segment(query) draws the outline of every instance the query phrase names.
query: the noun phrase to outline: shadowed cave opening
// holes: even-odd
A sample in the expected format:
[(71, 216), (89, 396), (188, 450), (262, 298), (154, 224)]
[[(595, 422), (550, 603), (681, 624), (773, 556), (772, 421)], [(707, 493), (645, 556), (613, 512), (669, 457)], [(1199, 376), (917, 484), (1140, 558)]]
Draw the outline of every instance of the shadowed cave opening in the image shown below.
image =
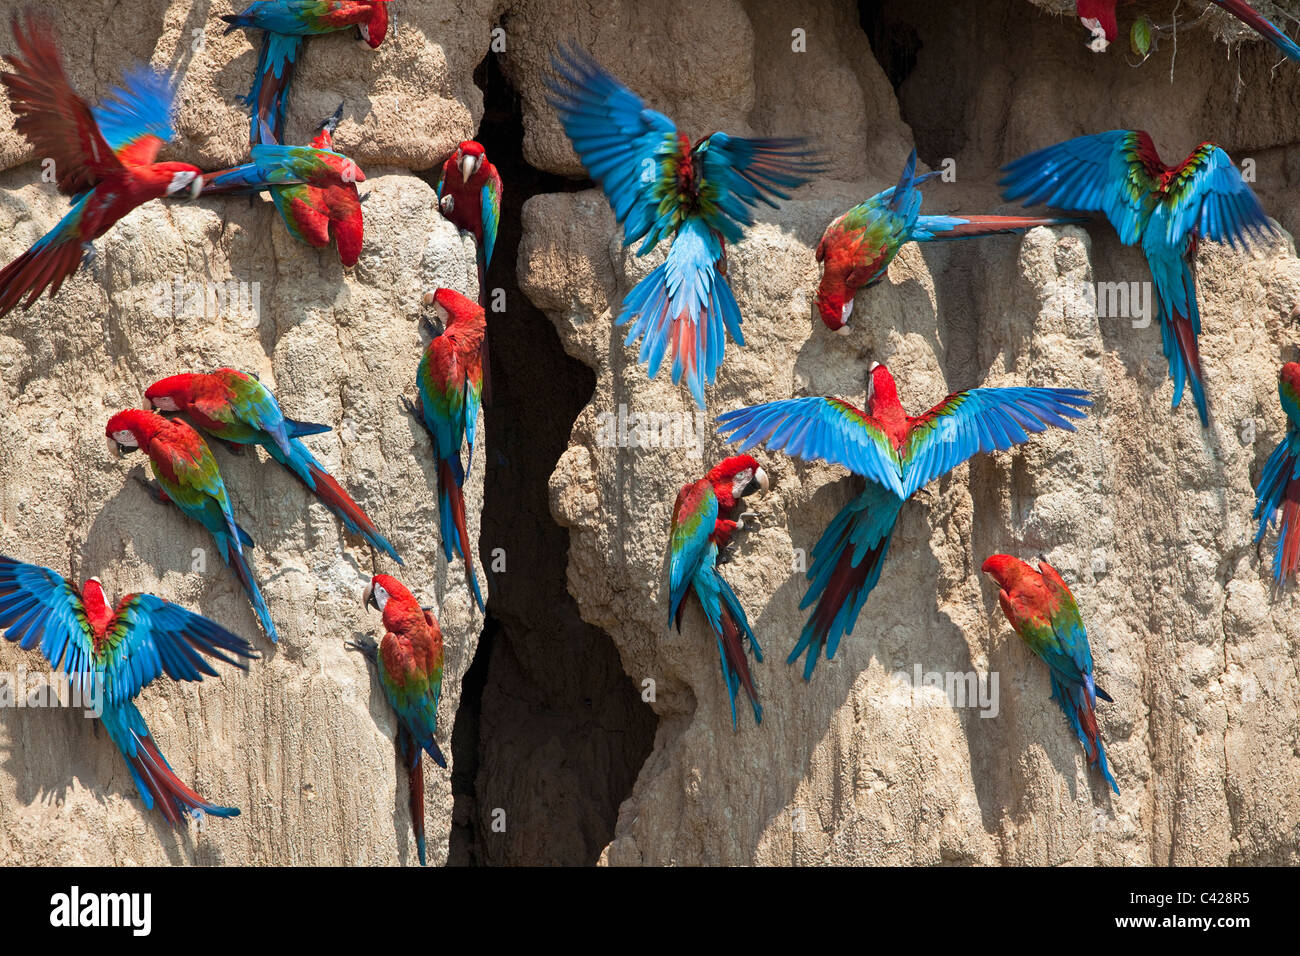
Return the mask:
[[(545, 173), (526, 163), (523, 153), (523, 114), (519, 98), (491, 52), (475, 71), (475, 82), (484, 92), (484, 114), (477, 137), (505, 183), (498, 237), (485, 285), (505, 292), (506, 311), (488, 313), (493, 403), (485, 408), (485, 500), (478, 546), (479, 566), (489, 583), (486, 619), (473, 663), (464, 679), (452, 740), (454, 806), (448, 865), (592, 865), (613, 836), (618, 810), (652, 748), (657, 721), (624, 672), (610, 636), (583, 621), (566, 585), (568, 531), (556, 524), (549, 511), (548, 480), (567, 443), (573, 422), (595, 390), (595, 372), (565, 353), (551, 321), (524, 296), (515, 279), (523, 203), (534, 194), (590, 189), (591, 183)], [(492, 572), (495, 549), (504, 552), (505, 572)], [(505, 832), (492, 828), (496, 811), (504, 811)], [(436, 185), (437, 168), (425, 177)]]

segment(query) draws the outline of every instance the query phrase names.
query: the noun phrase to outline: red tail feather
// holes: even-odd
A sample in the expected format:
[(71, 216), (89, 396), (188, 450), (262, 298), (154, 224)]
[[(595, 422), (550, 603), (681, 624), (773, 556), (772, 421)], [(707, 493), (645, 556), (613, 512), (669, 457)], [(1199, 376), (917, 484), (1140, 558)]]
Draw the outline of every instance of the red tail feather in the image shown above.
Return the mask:
[(348, 519), (364, 532), (378, 535), (378, 529), (362, 509), (347, 493), (331, 475), (312, 464), (308, 464), (308, 470), (315, 484), (314, 493), (326, 506), (337, 513), (345, 515)]
[(758, 692), (748, 665), (742, 632), (724, 605), (720, 617), (722, 628), (722, 644), (727, 661), (731, 669), (738, 675), (747, 695), (754, 705), (758, 706)]
[(439, 462), (439, 483), (440, 493), (446, 495), (450, 504), (459, 543), (459, 550), (464, 562), (466, 576), (471, 592), (477, 595), (478, 589), (474, 574), (471, 548), (466, 523), (463, 493), (452, 472), (449, 460), (444, 459)]
[(39, 249), (29, 249), (3, 269), (0, 273), (0, 316), (8, 313), (27, 295), (23, 308), (29, 308), (46, 288), (52, 285), (50, 296), (55, 295), (67, 277), (74, 273), (80, 264), (82, 248), (76, 243), (65, 242)]
[(181, 781), (169, 767), (151, 737), (140, 738), (137, 734), (135, 738), (137, 746), (136, 755), (130, 759), (133, 768), (145, 783), (157, 806), (169, 822), (175, 825), (181, 822), (180, 808), (196, 809), (206, 812), (222, 811), (227, 809), (213, 804)]
[(1281, 551), (1281, 568), (1278, 574), (1281, 579), (1294, 574), (1300, 567), (1300, 479), (1293, 478), (1287, 483), (1282, 506), (1282, 520), (1284, 529), (1284, 542)]
[(1060, 224), (1060, 220), (1051, 218), (1008, 216), (962, 216), (968, 222), (941, 233), (936, 233), (936, 238), (964, 238), (999, 234), (1033, 228), (1039, 226), (1048, 226)]
[(408, 772), (409, 790), (409, 808), (414, 836), (416, 838), (419, 861), (422, 866), (426, 864), (426, 848), (424, 802), (424, 779), (421, 750), (410, 734), (403, 729), (399, 734), (396, 742), (399, 758)]

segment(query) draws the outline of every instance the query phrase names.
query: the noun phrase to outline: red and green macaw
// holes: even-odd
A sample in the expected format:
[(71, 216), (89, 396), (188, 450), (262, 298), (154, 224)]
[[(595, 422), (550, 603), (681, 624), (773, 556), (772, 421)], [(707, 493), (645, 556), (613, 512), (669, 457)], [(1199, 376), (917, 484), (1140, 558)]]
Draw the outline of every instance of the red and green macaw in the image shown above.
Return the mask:
[(181, 194), (196, 197), (204, 182), (199, 168), (179, 162), (154, 162), (162, 145), (172, 138), (171, 112), (175, 89), (172, 79), (141, 66), (125, 73), (123, 87), (115, 88), (106, 102), (93, 110), (73, 90), (62, 68), (53, 26), (45, 16), (29, 11), (25, 17), (15, 14), (12, 23), (18, 53), (4, 56), (13, 71), (0, 75), (16, 117), (14, 127), (34, 146), (37, 156), (52, 162), (59, 192), (72, 197), (72, 207), (55, 227), (0, 272), (0, 317), (19, 304), (28, 309), (47, 288), (51, 297), (93, 252), (91, 243), (136, 207), (152, 199)]
[(836, 218), (827, 228), (817, 248), (816, 259), (822, 263), (823, 272), (816, 299), (820, 316), (829, 329), (842, 335), (851, 332), (848, 322), (853, 310), (856, 291), (883, 281), (891, 262), (905, 243), (964, 239), (1023, 231), (1034, 227), (1078, 222), (1074, 219), (991, 216), (921, 216), (921, 184), (941, 173), (937, 171), (919, 176), (915, 174), (917, 155), (913, 149), (897, 186), (881, 192)]
[(389, 25), (388, 0), (255, 0), (242, 13), (220, 16), (229, 24), (224, 33), (240, 28), (262, 30), (263, 36), (253, 87), (245, 102), (253, 108), (250, 135), (252, 144), (277, 144), (283, 141), (283, 130), (289, 87), (303, 40), (307, 37), (356, 28), (364, 48), (375, 49), (384, 41)]
[[(1118, 26), (1116, 10), (1117, 0), (1076, 0), (1076, 14), (1092, 35), (1088, 47), (1095, 52), (1104, 52), (1109, 44), (1118, 38)], [(1243, 0), (1208, 0), (1238, 18), (1271, 42), (1290, 59), (1300, 60), (1300, 48), (1280, 29)]]
[(1056, 570), (1043, 559), (1037, 572), (1023, 561), (1006, 554), (994, 554), (983, 563), (981, 570), (993, 577), (999, 587), (999, 602), (1009, 622), (1033, 653), (1046, 663), (1049, 669), (1052, 692), (1084, 747), (1089, 764), (1099, 770), (1116, 794), (1120, 792), (1109, 768), (1098, 730), (1095, 711), (1097, 698), (1112, 702), (1112, 698), (1095, 683), (1092, 655), (1086, 631), (1075, 598)]
[(337, 111), (323, 122), (309, 146), (256, 145), (251, 149), (251, 162), (214, 173), (208, 173), (201, 194), (206, 196), (233, 193), (244, 194), (267, 189), (291, 236), (315, 248), (326, 248), (335, 241), (342, 266), (350, 268), (358, 261), (364, 238), (362, 203), (356, 184), (366, 178), (355, 162), (333, 149), (332, 133), (343, 115), (341, 103)]
[(424, 786), (422, 758), (426, 751), (439, 767), (446, 768), (447, 762), (436, 741), (437, 713), (444, 667), (443, 639), (435, 615), (421, 606), (408, 589), (397, 579), (381, 574), (373, 577), (364, 594), (364, 603), (380, 611), (385, 629), (383, 640), (377, 644), (370, 637), (349, 643), (376, 664), (385, 693), (398, 718), (397, 752), (408, 769), (410, 792), (409, 803), (420, 865), (426, 865), (426, 848), (424, 818)]
[(163, 674), (175, 680), (196, 681), (217, 674), (202, 654), (246, 670), (246, 664), (227, 655), (248, 659), (257, 656), (247, 641), (207, 619), (154, 596), (141, 593), (128, 594), (112, 609), (97, 577), (88, 579), (80, 592), (54, 570), (0, 555), (0, 631), (27, 651), (37, 647), (53, 668), (65, 673), (70, 689), (80, 689), (84, 698), (96, 695), (103, 711), (98, 716), (126, 761), (145, 808), (157, 806), (172, 825), (207, 814), (220, 817), (238, 816), (238, 808), (214, 805), (180, 780), (161, 753), (134, 701), (144, 686)]
[(1253, 517), (1259, 521), (1255, 542), (1259, 543), (1263, 539), (1270, 521), (1280, 516), (1280, 528), (1273, 564), (1273, 575), (1279, 582), (1300, 572), (1300, 363), (1288, 362), (1280, 369), (1278, 387), (1280, 402), (1288, 420), (1286, 433), (1266, 462), (1256, 489), (1257, 501)]
[(807, 574), (811, 582), (800, 608), (816, 605), (787, 661), (791, 664), (806, 651), (804, 678), (810, 679), (823, 647), (831, 660), (843, 635), (850, 633), (864, 604), (878, 581), (892, 534), (903, 504), (929, 482), (945, 474), (978, 453), (1005, 450), (1052, 426), (1073, 431), (1069, 418), (1080, 419), (1091, 402), (1083, 389), (1028, 387), (977, 388), (953, 393), (920, 417), (909, 416), (899, 400), (894, 380), (886, 366), (872, 363), (865, 412), (838, 398), (807, 397), (771, 402), (726, 413), (718, 418), (719, 433), (746, 452), (759, 443), (807, 461), (824, 460), (840, 464), (866, 479), (865, 488), (834, 517), (812, 551), (813, 560)]
[(212, 536), (225, 563), (233, 568), (246, 591), (261, 624), (273, 642), (279, 640), (267, 606), (248, 565), (243, 548), (253, 546), (253, 541), (235, 521), (227, 492), (210, 449), (197, 432), (183, 421), (167, 419), (151, 410), (127, 409), (112, 416), (105, 427), (109, 451), (120, 456), (142, 449), (150, 460), (151, 469), (162, 495), (150, 489), (156, 500), (170, 500), (187, 516), (203, 525)]
[[(481, 611), (485, 606), (474, 571), (462, 490), (463, 482), (471, 464), (483, 383), (481, 349), (486, 327), (484, 308), (460, 293), (444, 287), (434, 292), (434, 308), (445, 329), (431, 340), (417, 368), (417, 400), (414, 408), (431, 437), (437, 473), (441, 539), (446, 559), (450, 562), (458, 552), (464, 562), (468, 585)], [(460, 452), (462, 443), (467, 444), (467, 463), (462, 467)]]
[(723, 460), (699, 480), (681, 487), (672, 514), (669, 562), (669, 626), (675, 622), (679, 631), (686, 597), (693, 591), (715, 635), (734, 728), (736, 724), (736, 691), (743, 686), (751, 704), (756, 722), (761, 724), (762, 710), (746, 657), (746, 641), (758, 662), (762, 662), (761, 648), (750, 627), (741, 603), (717, 569), (719, 553), (729, 545), (733, 531), (744, 527), (744, 519), (753, 513), (735, 514), (744, 498), (756, 492), (764, 495), (770, 486), (767, 474), (751, 456), (739, 455)]
[(624, 245), (643, 240), (636, 254), (645, 255), (661, 240), (672, 239), (667, 259), (627, 294), (615, 325), (633, 323), (624, 345), (642, 340), (639, 357), (655, 378), (667, 353), (672, 356), (671, 377), (675, 385), (684, 379), (698, 407), (704, 408), (704, 386), (712, 383), (723, 360), (726, 335), (743, 347), (740, 310), (726, 280), (726, 242), (739, 243), (745, 227), (754, 224), (752, 209), (762, 202), (773, 207), (823, 168), (799, 139), (746, 139), (715, 132), (692, 145), (668, 117), (650, 108), (582, 49), (561, 47), (551, 63), (557, 76), (548, 78), (549, 99), (584, 166), (605, 191), (618, 221), (624, 225)]
[(298, 478), (317, 499), (340, 518), (347, 529), (402, 564), (402, 559), (358, 504), (318, 462), (299, 438), (329, 431), (330, 426), (286, 419), (273, 394), (254, 377), (231, 368), (220, 368), (209, 374), (185, 373), (164, 378), (150, 386), (144, 395), (147, 406), (162, 412), (181, 412), (201, 430), (233, 446), (260, 445), (277, 461)]
[(1007, 199), (1022, 199), (1026, 206), (1039, 202), (1060, 208), (1104, 212), (1124, 245), (1140, 245), (1153, 277), (1164, 351), (1174, 383), (1173, 407), (1179, 406), (1185, 384), (1189, 384), (1203, 425), (1208, 425), (1208, 408), (1197, 341), (1201, 326), (1192, 264), (1201, 239), (1236, 245), (1266, 234), (1273, 228), (1260, 204), (1225, 151), (1206, 141), (1176, 167), (1163, 164), (1149, 134), (1143, 131), (1114, 130), (1061, 142), (1005, 165), (1001, 182)]

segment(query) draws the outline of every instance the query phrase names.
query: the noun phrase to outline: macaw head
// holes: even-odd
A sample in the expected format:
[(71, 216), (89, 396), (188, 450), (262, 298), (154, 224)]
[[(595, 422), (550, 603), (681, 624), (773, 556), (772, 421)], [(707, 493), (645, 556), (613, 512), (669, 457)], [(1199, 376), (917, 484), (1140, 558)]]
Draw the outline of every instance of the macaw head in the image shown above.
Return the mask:
[(477, 317), (480, 322), (484, 322), (483, 309), (474, 301), (450, 288), (438, 288), (433, 294), (433, 303), (436, 314), (445, 327), (458, 322), (471, 321)]
[(481, 170), (487, 159), (484, 147), (476, 141), (471, 140), (460, 142), (453, 157), (455, 163), (461, 174), (462, 180), (467, 183)]
[(900, 405), (896, 384), (888, 368), (884, 364), (873, 362), (870, 368), (867, 386), (867, 411), (874, 417), (879, 409)]
[(202, 171), (192, 165), (176, 162), (157, 163), (150, 167), (151, 172), (161, 177), (164, 184), (164, 195), (168, 197), (183, 196), (188, 193), (188, 198), (193, 199), (198, 198), (203, 186)]
[(409, 590), (398, 580), (390, 575), (379, 574), (373, 576), (363, 595), (363, 604), (374, 608), (381, 613), (386, 628), (390, 630), (398, 630), (403, 621), (413, 614), (423, 619), (423, 610)]
[(820, 315), (825, 325), (832, 331), (842, 335), (848, 335), (852, 331), (848, 323), (854, 304), (854, 295), (843, 280), (833, 275), (829, 269), (823, 275), (818, 290), (816, 304)]
[(193, 402), (195, 382), (200, 377), (193, 373), (185, 373), (167, 377), (156, 382), (147, 388), (144, 394), (144, 409), (165, 412), (181, 411)]
[(389, 26), (388, 0), (372, 0), (370, 16), (367, 20), (357, 25), (361, 46), (370, 49), (375, 49), (382, 43), (386, 36)]
[(997, 583), (1001, 590), (1010, 592), (1025, 575), (1031, 575), (1035, 573), (1029, 565), (1017, 558), (1006, 554), (994, 554), (985, 560), (981, 567), (981, 571), (990, 575)]
[(1093, 35), (1087, 46), (1091, 50), (1098, 53), (1105, 52), (1109, 44), (1118, 38), (1118, 27), (1116, 11), (1116, 0), (1076, 0), (1076, 14), (1085, 27)]
[(707, 474), (707, 478), (713, 485), (720, 504), (726, 507), (730, 507), (743, 498), (755, 493), (762, 495), (768, 492), (770, 485), (769, 476), (753, 457), (746, 455), (738, 455), (724, 459)]
[(126, 409), (112, 416), (106, 426), (106, 444), (111, 454), (121, 457), (137, 450), (155, 435), (160, 424), (165, 424), (165, 419), (151, 411), (138, 409)]

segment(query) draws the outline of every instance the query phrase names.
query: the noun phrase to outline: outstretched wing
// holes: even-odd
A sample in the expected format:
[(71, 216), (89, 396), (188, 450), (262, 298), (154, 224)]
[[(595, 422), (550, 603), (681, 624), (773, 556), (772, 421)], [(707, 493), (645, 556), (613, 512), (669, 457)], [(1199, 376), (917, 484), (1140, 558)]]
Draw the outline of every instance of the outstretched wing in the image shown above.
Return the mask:
[[(548, 78), (549, 100), (584, 166), (604, 191), (619, 223), (624, 226), (625, 246), (645, 236), (643, 251), (674, 230), (665, 224), (655, 227), (661, 218), (660, 201), (668, 198), (664, 185), (675, 181), (678, 164), (685, 160), (677, 129), (668, 116), (648, 108), (637, 95), (617, 80), (581, 48), (561, 45), (551, 60), (556, 76)], [(671, 216), (672, 208), (662, 212)]]
[(63, 577), (51, 569), (21, 562), (0, 554), (0, 626), (8, 640), (18, 642), (25, 651), (38, 645), (41, 652), (55, 669), (61, 668), (70, 675), (87, 675), (92, 671), (94, 653), (92, 632), (87, 622), (81, 597)]
[(13, 19), (13, 30), (19, 53), (4, 56), (15, 72), (0, 74), (0, 80), (7, 89), (15, 116), (15, 129), (30, 141), (40, 159), (52, 161), (58, 189), (69, 196), (92, 188), (106, 175), (122, 172), (122, 165), (101, 132), (89, 106), (72, 88), (63, 70), (52, 25), (46, 17), (29, 10), (25, 17), (16, 14)]
[(205, 618), (153, 595), (138, 593), (125, 596), (118, 604), (99, 649), (98, 657), (104, 668), (107, 698), (111, 701), (123, 701), (134, 697), (142, 687), (163, 673), (175, 680), (198, 681), (218, 674), (205, 659), (205, 655), (243, 669), (247, 666), (224, 652), (246, 659), (256, 655), (249, 642)]
[(1131, 245), (1140, 238), (1163, 168), (1150, 136), (1144, 131), (1113, 130), (1061, 142), (1015, 160), (1003, 167), (1000, 183), (1008, 200), (1022, 200), (1025, 206), (1042, 203), (1059, 208), (1104, 212), (1117, 231), (1123, 243)]
[(1085, 390), (1059, 388), (1004, 387), (974, 389), (952, 394), (923, 415), (912, 419), (909, 435), (903, 449), (903, 497), (909, 496), (932, 480), (948, 472), (978, 453), (1006, 449), (1026, 441), (1030, 433), (1041, 432), (1052, 426), (1075, 431), (1068, 418), (1081, 419), (1085, 414), (1081, 409), (1092, 406)]
[(673, 510), (670, 537), (669, 582), (670, 605), (668, 618), (670, 625), (678, 613), (682, 603), (690, 589), (691, 583), (710, 548), (709, 539), (715, 528), (719, 509), (718, 500), (711, 484), (706, 478), (680, 488)]
[(743, 227), (754, 224), (751, 209), (760, 202), (775, 208), (775, 199), (789, 199), (788, 191), (804, 184), (825, 168), (804, 140), (796, 138), (777, 139), (771, 138), (748, 139), (717, 132), (709, 136), (697, 147), (695, 155), (702, 168), (699, 187), (700, 212), (711, 227), (722, 233), (729, 242), (740, 242)]
[(113, 90), (107, 99), (94, 110), (94, 116), (105, 139), (123, 165), (149, 165), (154, 162), (162, 146), (174, 137), (171, 115), (175, 91), (171, 77), (141, 65), (128, 71), (124, 77), (124, 85)]
[(1168, 214), (1167, 235), (1173, 248), (1181, 248), (1184, 239), (1192, 230), (1213, 241), (1229, 243), (1234, 246), (1272, 231), (1272, 227), (1260, 203), (1226, 152), (1208, 141), (1198, 147), (1174, 173), (1162, 201)]
[(905, 497), (900, 458), (883, 429), (871, 416), (839, 398), (806, 397), (772, 402), (725, 413), (717, 418), (719, 433), (729, 441), (741, 441), (740, 451), (745, 452), (765, 440), (768, 448), (810, 461), (825, 460), (839, 464), (881, 485), (901, 497)]

